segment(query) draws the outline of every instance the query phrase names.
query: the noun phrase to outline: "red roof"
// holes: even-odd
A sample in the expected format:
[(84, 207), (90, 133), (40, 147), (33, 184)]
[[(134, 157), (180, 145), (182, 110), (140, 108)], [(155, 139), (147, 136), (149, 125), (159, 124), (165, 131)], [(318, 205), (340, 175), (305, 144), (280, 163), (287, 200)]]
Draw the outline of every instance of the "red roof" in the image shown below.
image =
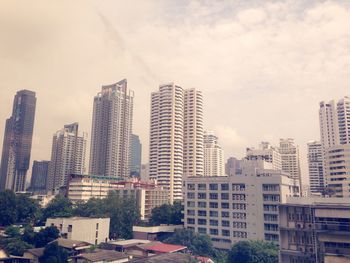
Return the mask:
[(199, 262), (203, 262), (204, 263), (210, 262), (211, 259), (208, 257), (198, 256), (194, 257), (197, 258)]
[(147, 246), (146, 249), (149, 250), (156, 252), (165, 253), (171, 253), (183, 250), (187, 248), (186, 246), (175, 245), (171, 244), (159, 243), (160, 244), (150, 245), (152, 246)]

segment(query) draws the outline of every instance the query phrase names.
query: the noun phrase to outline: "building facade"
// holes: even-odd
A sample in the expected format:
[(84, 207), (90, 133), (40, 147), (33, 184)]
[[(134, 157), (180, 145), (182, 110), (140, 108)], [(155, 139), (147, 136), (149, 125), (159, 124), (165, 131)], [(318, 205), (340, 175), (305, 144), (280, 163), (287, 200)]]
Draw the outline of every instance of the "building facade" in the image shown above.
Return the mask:
[(209, 176), (224, 176), (225, 174), (224, 157), (224, 152), (218, 142), (218, 137), (213, 133), (215, 132), (207, 131), (204, 134), (204, 176), (208, 177)]
[(159, 86), (159, 91), (151, 93), (151, 110), (150, 133), (149, 172), (149, 178), (152, 180), (157, 180), (158, 184), (169, 189), (169, 199), (171, 203), (182, 198), (182, 182), (183, 176), (203, 175), (203, 129), (202, 96), (200, 92), (193, 89), (189, 90), (185, 90), (181, 87), (172, 83)]
[(288, 198), (286, 203), (280, 205), (279, 215), (280, 225), (280, 262), (287, 263), (341, 263), (350, 262), (350, 199), (346, 198), (309, 198)]
[(29, 167), (33, 132), (35, 114), (36, 100), (35, 92), (27, 90), (22, 90), (17, 92), (14, 98), (12, 113), (11, 117), (6, 120), (5, 130), (1, 160), (0, 175), (0, 190), (9, 189), (15, 191), (24, 191), (25, 187), (27, 171)]
[(231, 158), (228, 158), (226, 163), (225, 166), (225, 174), (229, 176), (232, 176), (239, 172), (240, 168), (240, 165), (241, 161), (234, 157), (229, 157)]
[(68, 218), (48, 218), (46, 222), (45, 227), (55, 226), (59, 230), (61, 237), (66, 239), (87, 242), (91, 244), (97, 245), (103, 242), (108, 242), (109, 238), (110, 218), (96, 218), (74, 217)]
[(311, 194), (318, 194), (322, 192), (324, 190), (325, 186), (324, 174), (323, 161), (323, 148), (321, 142), (316, 141), (312, 141), (307, 144), (307, 156), (308, 162), (309, 180), (310, 190)]
[(131, 149), (130, 168), (130, 176), (133, 177), (140, 177), (141, 175), (141, 163), (142, 149), (142, 145), (140, 142), (139, 136), (134, 134), (132, 134), (131, 145)]
[(50, 161), (34, 161), (33, 164), (32, 169), (32, 173), (30, 187), (29, 189), (31, 192), (43, 194), (46, 193), (47, 185), (47, 181)]
[(241, 162), (241, 171), (233, 176), (207, 177), (188, 177), (184, 183), (184, 226), (202, 234), (208, 234), (211, 238), (215, 247), (225, 249), (230, 249), (235, 242), (243, 240), (264, 240), (278, 243), (279, 238), (278, 219), (278, 208), (279, 204), (285, 202), (287, 197), (299, 195), (299, 185), (298, 181), (288, 177), (286, 173), (272, 169), (272, 164), (262, 161), (250, 161), (246, 160)]
[(244, 157), (248, 160), (260, 160), (268, 162), (272, 164), (273, 169), (278, 170), (282, 170), (282, 165), (281, 154), (279, 153), (279, 149), (274, 147), (268, 142), (261, 142), (258, 149), (252, 148), (254, 147), (248, 148), (246, 150), (246, 157)]
[(126, 79), (111, 85), (102, 86), (102, 91), (97, 94), (94, 98), (91, 138), (89, 172), (96, 175), (120, 177), (128, 178), (130, 174), (129, 168), (130, 166), (132, 125), (133, 115), (133, 104), (134, 92), (128, 89)]
[(123, 198), (134, 198), (139, 208), (142, 220), (148, 220), (151, 214), (152, 209), (158, 206), (160, 206), (169, 202), (168, 197), (169, 191), (159, 186), (154, 182), (142, 182), (138, 180), (123, 181), (123, 177), (116, 181), (116, 177), (112, 177), (92, 176), (75, 174), (71, 176), (68, 186), (68, 197), (72, 202), (82, 201), (86, 201), (92, 198), (103, 198), (107, 197), (109, 192), (112, 191)]
[(301, 179), (300, 160), (299, 151), (299, 147), (294, 143), (294, 139), (290, 138), (286, 138), (288, 139), (280, 139), (279, 151), (281, 156), (282, 171), (283, 171), (289, 174), (291, 178), (299, 180), (301, 184), (303, 183)]
[(63, 126), (64, 128), (56, 132), (53, 137), (52, 144), (51, 159), (49, 167), (49, 175), (47, 181), (47, 190), (52, 192), (56, 191), (61, 187), (67, 186), (67, 181), (70, 174), (77, 173), (84, 173), (85, 169), (86, 142), (87, 138), (86, 133), (79, 134), (78, 127), (78, 123), (74, 123)]

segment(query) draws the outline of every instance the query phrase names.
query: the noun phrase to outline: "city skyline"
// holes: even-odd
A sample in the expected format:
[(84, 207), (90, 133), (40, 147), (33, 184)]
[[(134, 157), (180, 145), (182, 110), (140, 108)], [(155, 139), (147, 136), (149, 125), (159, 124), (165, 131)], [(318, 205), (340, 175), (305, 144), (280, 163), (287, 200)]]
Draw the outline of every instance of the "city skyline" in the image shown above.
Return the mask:
[[(32, 160), (47, 159), (50, 154), (51, 133), (46, 130), (48, 126), (54, 128), (65, 123), (79, 121), (82, 130), (90, 132), (92, 108), (91, 99), (103, 83), (111, 83), (126, 76), (135, 93), (135, 107), (134, 132), (140, 136), (144, 149), (148, 149), (148, 130), (144, 129), (149, 119), (149, 93), (162, 83), (172, 81), (184, 87), (194, 87), (202, 90), (205, 100), (204, 127), (217, 133), (227, 158), (231, 156), (244, 157), (245, 146), (256, 145), (263, 139), (277, 145), (279, 138), (294, 137), (302, 152), (302, 174), (307, 175), (306, 144), (309, 140), (319, 140), (318, 105), (320, 101), (340, 98), (347, 95), (348, 78), (345, 73), (349, 57), (336, 55), (348, 50), (349, 45), (346, 39), (349, 7), (346, 3), (334, 2), (312, 2), (307, 5), (293, 2), (257, 4), (253, 0), (251, 6), (228, 3), (222, 6), (202, 4), (193, 1), (181, 8), (186, 12), (176, 12), (176, 6), (168, 2), (158, 7), (154, 2), (144, 3), (134, 11), (132, 5), (123, 5), (124, 15), (116, 18), (112, 11), (121, 7), (117, 2), (107, 2), (69, 3), (63, 0), (56, 11), (49, 11), (48, 5), (42, 4), (45, 15), (31, 7), (25, 8), (27, 14), (34, 22), (29, 24), (23, 23), (25, 15), (16, 9), (17, 24), (2, 23), (1, 27), (17, 28), (1, 42), (5, 56), (9, 58), (2, 69), (5, 76), (0, 94), (4, 101), (10, 101), (17, 90), (27, 88), (36, 91), (39, 99), (36, 124), (34, 131)], [(13, 45), (13, 39), (20, 37), (25, 24), (36, 37), (26, 42), (26, 46)], [(5, 102), (0, 114), (0, 136), (2, 142), (4, 131), (4, 121), (11, 111)], [(14, 7), (10, 2), (0, 11), (2, 19), (8, 19), (8, 14), (13, 15)], [(146, 36), (140, 33), (148, 20), (147, 30), (156, 41), (146, 45)], [(86, 33), (71, 35), (72, 30), (87, 29), (86, 24), (93, 25)], [(290, 46), (291, 37), (284, 28), (290, 29), (296, 34), (294, 46)], [(169, 14), (171, 18), (181, 16), (176, 25), (164, 17), (163, 13)], [(70, 5), (72, 9), (62, 21), (60, 14)], [(46, 35), (51, 29), (55, 32), (59, 41), (53, 41), (52, 34)], [(196, 70), (185, 70), (183, 62), (187, 57), (189, 67)], [(45, 59), (39, 54), (43, 51), (47, 54), (57, 54)], [(132, 11), (136, 13), (134, 21), (126, 19)], [(147, 151), (144, 151), (143, 160), (148, 160)], [(131, 34), (131, 30), (136, 30), (138, 37)], [(182, 45), (177, 45), (177, 39), (181, 39)], [(48, 29), (45, 24), (56, 26)], [(18, 79), (18, 72), (24, 72)], [(143, 43), (141, 51), (138, 43)], [(332, 41), (341, 38), (345, 41)], [(49, 100), (52, 95), (56, 101)], [(264, 28), (258, 25), (264, 22)], [(194, 15), (185, 16), (179, 13)], [(272, 14), (273, 10), (280, 11)], [(42, 38), (46, 41), (37, 41)]]

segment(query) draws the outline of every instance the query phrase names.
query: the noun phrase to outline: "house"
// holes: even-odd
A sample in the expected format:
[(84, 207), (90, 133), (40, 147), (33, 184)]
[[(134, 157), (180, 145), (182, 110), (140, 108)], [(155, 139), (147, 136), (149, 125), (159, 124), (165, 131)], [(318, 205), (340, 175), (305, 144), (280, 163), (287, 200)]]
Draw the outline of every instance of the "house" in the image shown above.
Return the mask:
[(30, 263), (29, 259), (22, 257), (9, 255), (4, 251), (6, 250), (0, 249), (0, 263)]
[(32, 248), (34, 249), (29, 249), (25, 251), (23, 256), (24, 258), (28, 258), (30, 261), (30, 263), (39, 263), (39, 258), (43, 255), (44, 251), (44, 248)]
[(128, 255), (132, 255), (138, 257), (146, 257), (151, 256), (156, 254), (171, 253), (179, 253), (177, 252), (184, 253), (187, 249), (187, 247), (178, 245), (168, 244), (156, 241), (157, 242), (152, 242), (138, 245), (130, 246), (124, 249), (124, 250)]
[(162, 225), (158, 226), (151, 226), (147, 227), (139, 226), (133, 226), (133, 237), (136, 239), (144, 239), (152, 241), (163, 240), (172, 235), (176, 229), (182, 229), (184, 225)]
[(98, 250), (88, 253), (83, 253), (76, 256), (72, 258), (74, 263), (90, 263), (97, 262), (102, 263), (100, 262), (118, 263), (129, 262), (129, 256), (123, 253), (111, 250), (102, 250), (98, 249)]
[(110, 241), (107, 243), (103, 243), (101, 244), (101, 248), (106, 249), (113, 250), (121, 252), (125, 252), (128, 248), (152, 242), (148, 240), (136, 239), (130, 239), (128, 240), (122, 240)]
[[(163, 262), (170, 263), (186, 263), (191, 262), (193, 261), (190, 261), (195, 259), (195, 257), (188, 254), (182, 254), (167, 253), (163, 254), (160, 254), (152, 256), (145, 258), (136, 258), (130, 261), (130, 262), (137, 263), (165, 263)], [(201, 261), (198, 257), (197, 260), (201, 263), (213, 263), (213, 261), (212, 260), (208, 261)]]

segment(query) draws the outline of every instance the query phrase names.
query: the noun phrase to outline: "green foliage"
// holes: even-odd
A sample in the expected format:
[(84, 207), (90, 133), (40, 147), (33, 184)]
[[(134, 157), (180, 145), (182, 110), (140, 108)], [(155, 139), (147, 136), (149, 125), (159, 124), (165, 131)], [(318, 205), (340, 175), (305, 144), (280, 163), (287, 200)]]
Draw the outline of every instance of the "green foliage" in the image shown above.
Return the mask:
[(50, 242), (57, 239), (59, 236), (59, 231), (55, 226), (51, 226), (40, 230), (39, 232), (34, 235), (34, 241), (35, 247), (40, 248), (38, 247), (43, 247)]
[(209, 236), (196, 233), (192, 230), (188, 229), (179, 229), (174, 232), (174, 235), (163, 241), (166, 243), (182, 245), (187, 246), (188, 249), (195, 255), (201, 256), (205, 256), (215, 258), (220, 254), (213, 246), (212, 242)]
[(151, 214), (150, 223), (151, 225), (170, 224), (181, 224), (182, 216), (182, 212), (183, 207), (180, 202), (176, 202), (172, 205), (168, 204), (164, 204), (160, 206), (153, 209)]
[(30, 244), (34, 244), (36, 242), (34, 241), (35, 235), (34, 231), (33, 227), (32, 227), (28, 225), (28, 226), (25, 227), (23, 232), (22, 239), (24, 241)]
[(69, 217), (73, 215), (73, 207), (71, 201), (67, 198), (63, 196), (59, 195), (54, 198), (42, 212), (42, 221), (45, 222), (47, 218), (58, 217)]
[(19, 238), (21, 235), (20, 228), (18, 227), (12, 226), (8, 226), (5, 230), (5, 235), (9, 237), (10, 238)]
[(27, 249), (32, 248), (33, 247), (29, 244), (21, 240), (20, 237), (10, 237), (8, 238), (0, 238), (0, 248), (3, 248), (6, 252), (7, 254), (17, 256), (23, 256), (24, 251)]
[(16, 201), (17, 221), (19, 223), (26, 223), (31, 224), (35, 223), (36, 219), (39, 218), (40, 210), (40, 206), (38, 202), (37, 201), (30, 198), (25, 194), (20, 194), (16, 195)]
[(234, 245), (229, 252), (228, 257), (228, 261), (234, 263), (278, 263), (278, 247), (274, 244), (270, 242), (260, 241), (240, 241)]
[(40, 263), (64, 263), (68, 262), (68, 257), (67, 253), (63, 248), (59, 247), (57, 242), (53, 242), (45, 246), (43, 256), (40, 257), (39, 260)]
[(16, 219), (17, 219), (16, 200), (16, 196), (14, 192), (9, 190), (5, 190), (5, 191), (0, 192), (0, 225), (5, 226), (11, 225), (11, 224), (15, 223)]

